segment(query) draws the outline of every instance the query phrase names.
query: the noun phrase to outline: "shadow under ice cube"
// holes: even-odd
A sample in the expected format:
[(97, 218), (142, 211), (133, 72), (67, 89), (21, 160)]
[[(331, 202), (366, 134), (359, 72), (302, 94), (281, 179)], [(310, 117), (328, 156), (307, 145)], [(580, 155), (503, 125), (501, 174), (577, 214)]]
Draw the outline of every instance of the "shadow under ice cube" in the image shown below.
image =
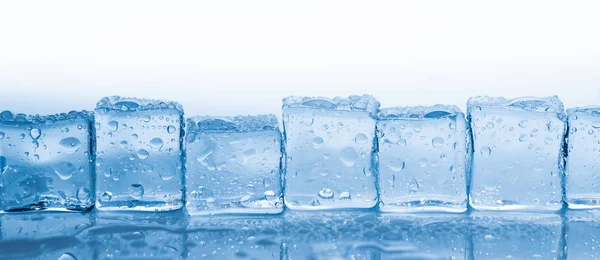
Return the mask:
[(286, 164), (285, 201), (287, 206), (292, 209), (302, 209), (307, 210), (316, 209), (373, 208), (377, 202), (376, 179), (376, 169), (374, 165), (374, 154), (376, 149), (375, 134), (376, 114), (380, 104), (370, 95), (329, 99), (325, 98), (299, 97), (288, 97), (283, 100), (283, 117), (285, 133)]
[(187, 211), (192, 215), (228, 213), (280, 213), (283, 209), (281, 177), (281, 136), (276, 118), (273, 114), (259, 116), (213, 117), (195, 117), (187, 120), (188, 126), (186, 141), (186, 185)]
[(103, 98), (97, 105), (95, 112), (95, 123), (97, 143), (96, 178), (97, 207), (101, 210), (125, 210), (158, 211), (173, 210), (181, 208), (183, 204), (182, 139), (183, 134), (182, 125), (183, 109), (179, 104), (172, 102), (116, 97)]
[(473, 138), (473, 151), (470, 193), (470, 201), (473, 208), (485, 210), (546, 210), (553, 211), (561, 209), (563, 166), (564, 157), (563, 153), (564, 137), (566, 126), (563, 105), (557, 96), (544, 98), (521, 98), (510, 100), (502, 98), (482, 97), (471, 98), (468, 103), (468, 109)]
[(93, 203), (91, 183), (93, 171), (91, 156), (91, 143), (90, 130), (92, 118), (91, 112), (71, 112), (67, 114), (50, 115), (46, 116), (14, 114), (6, 110), (0, 114), (0, 211), (17, 211), (43, 209), (59, 211), (68, 210), (86, 210), (92, 207)]
[(569, 126), (568, 141), (568, 154), (566, 168), (566, 201), (569, 208), (578, 209), (600, 208), (600, 174), (597, 173), (600, 171), (600, 107), (586, 107), (584, 108), (576, 108), (567, 110)]
[(379, 114), (379, 120), (377, 124), (377, 130), (379, 146), (379, 175), (380, 207), (381, 211), (429, 211), (464, 212), (467, 208), (466, 175), (467, 177), (468, 139), (466, 123), (464, 115), (457, 107), (437, 105), (429, 107), (412, 107), (383, 109)]

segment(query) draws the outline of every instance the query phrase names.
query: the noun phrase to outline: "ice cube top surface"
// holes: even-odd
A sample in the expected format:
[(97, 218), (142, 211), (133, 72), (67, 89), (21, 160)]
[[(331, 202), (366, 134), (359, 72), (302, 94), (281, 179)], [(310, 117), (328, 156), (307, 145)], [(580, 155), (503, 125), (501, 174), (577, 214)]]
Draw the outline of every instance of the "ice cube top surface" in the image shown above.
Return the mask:
[(442, 105), (435, 105), (431, 106), (423, 106), (401, 107), (385, 108), (380, 110), (377, 117), (381, 120), (408, 119), (420, 120), (437, 119), (449, 117), (457, 115), (463, 115), (462, 111), (458, 107), (454, 106)]
[(0, 122), (4, 124), (11, 125), (40, 125), (49, 124), (60, 121), (69, 120), (81, 119), (90, 121), (93, 117), (92, 113), (88, 111), (72, 111), (68, 113), (64, 113), (48, 115), (30, 115), (19, 113), (15, 114), (10, 111), (4, 111), (0, 113)]
[(363, 96), (353, 95), (346, 98), (342, 97), (327, 98), (323, 97), (307, 97), (291, 96), (283, 99), (283, 107), (300, 107), (317, 109), (328, 110), (353, 111), (364, 111), (369, 113), (374, 116), (377, 112), (379, 110), (380, 104), (372, 95), (361, 95)]
[(541, 97), (521, 97), (512, 99), (508, 99), (501, 97), (477, 96), (479, 97), (473, 97), (469, 99), (467, 104), (469, 113), (474, 109), (479, 109), (482, 107), (504, 107), (508, 109), (543, 112), (549, 112), (556, 113), (560, 119), (564, 119), (564, 108), (563, 104), (557, 96)]
[(268, 113), (268, 115), (246, 116), (224, 117), (202, 116), (198, 116), (187, 119), (188, 127), (188, 131), (193, 132), (249, 132), (278, 129), (278, 122), (276, 116)]
[(157, 100), (115, 96), (111, 96), (109, 97), (105, 97), (98, 102), (96, 108), (99, 109), (111, 110), (130, 111), (142, 111), (146, 110), (167, 109), (174, 109), (178, 110), (183, 115), (183, 107), (177, 102)]

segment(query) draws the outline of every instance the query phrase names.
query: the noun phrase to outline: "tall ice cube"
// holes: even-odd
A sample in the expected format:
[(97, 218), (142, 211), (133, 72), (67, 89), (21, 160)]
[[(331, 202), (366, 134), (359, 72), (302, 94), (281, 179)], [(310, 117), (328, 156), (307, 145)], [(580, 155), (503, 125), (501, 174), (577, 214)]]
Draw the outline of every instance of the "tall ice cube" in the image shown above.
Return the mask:
[(467, 208), (466, 176), (469, 145), (467, 127), (464, 114), (455, 106), (436, 105), (427, 107), (410, 107), (381, 109), (377, 125), (379, 168), (380, 210), (393, 212), (404, 211), (423, 211), (464, 212)]
[(77, 210), (75, 211), (87, 210), (93, 206), (92, 182), (93, 177), (91, 125), (93, 115), (87, 111), (44, 116), (33, 115), (15, 114), (9, 111), (0, 112), (0, 211), (16, 211), (46, 209), (56, 211)]
[(286, 156), (285, 187), (285, 200), (286, 206), (292, 209), (334, 209), (371, 208), (375, 206), (377, 202), (375, 154), (376, 150), (375, 132), (376, 116), (380, 104), (372, 96), (364, 95), (345, 98), (337, 97), (333, 99), (308, 97), (288, 97), (283, 100), (284, 137)]
[(172, 102), (120, 97), (114, 96), (105, 98), (98, 102), (95, 112), (95, 123), (97, 148), (96, 163), (96, 205), (101, 210), (121, 210), (162, 211), (180, 209), (183, 204), (182, 139), (183, 134), (182, 125), (183, 109), (179, 104)]
[(471, 98), (468, 102), (468, 116), (472, 130), (473, 148), (470, 193), (469, 197), (472, 208), (486, 210), (542, 210), (553, 211), (561, 209), (564, 158), (563, 151), (566, 120), (562, 103), (557, 96), (542, 98), (519, 98), (510, 100), (505, 98), (483, 97)]
[(186, 186), (187, 210), (190, 215), (196, 215), (230, 213), (264, 213), (268, 214), (279, 213), (283, 210), (281, 167), (282, 152), (281, 141), (281, 135), (278, 127), (277, 118), (273, 115), (261, 115), (259, 116), (212, 117), (195, 117), (187, 120), (186, 153)]
[(566, 168), (566, 201), (569, 207), (574, 209), (595, 208), (600, 208), (600, 107), (582, 107), (582, 108), (567, 109), (569, 127), (568, 138), (568, 154)]

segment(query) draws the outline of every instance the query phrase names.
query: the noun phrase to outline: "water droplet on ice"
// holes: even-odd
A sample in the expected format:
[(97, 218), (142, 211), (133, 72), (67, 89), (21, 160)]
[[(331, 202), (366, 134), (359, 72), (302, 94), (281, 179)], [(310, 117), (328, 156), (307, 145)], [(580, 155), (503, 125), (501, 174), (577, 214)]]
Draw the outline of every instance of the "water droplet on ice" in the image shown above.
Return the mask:
[(61, 255), (58, 259), (59, 260), (77, 260), (77, 259), (73, 254), (69, 253), (65, 253)]
[(30, 135), (32, 139), (36, 140), (40, 137), (41, 133), (41, 130), (37, 128), (34, 128), (30, 130)]
[(485, 146), (481, 148), (480, 151), (481, 154), (486, 157), (490, 156), (492, 151), (491, 152), (491, 148), (487, 146)]
[(103, 200), (108, 202), (109, 201), (112, 199), (112, 192), (106, 191), (101, 195), (103, 196), (101, 196)]
[(55, 165), (54, 169), (56, 174), (58, 175), (61, 180), (67, 180), (72, 177), (73, 174), (76, 170), (75, 166), (72, 164), (68, 162), (60, 162)]
[(591, 124), (593, 128), (600, 128), (600, 120), (595, 120), (597, 121), (593, 121), (592, 124)]
[(523, 128), (527, 127), (528, 123), (528, 121), (526, 120), (522, 120), (518, 123), (519, 127)]
[(59, 145), (64, 152), (68, 154), (72, 154), (78, 151), (81, 145), (81, 144), (80, 140), (74, 137), (69, 137), (62, 139), (59, 143)]
[(317, 137), (313, 138), (312, 142), (313, 146), (318, 147), (324, 143), (324, 140), (320, 137)]
[(151, 149), (155, 151), (159, 151), (162, 148), (163, 144), (164, 144), (162, 139), (157, 137), (158, 138), (155, 138), (151, 139), (149, 144)]
[(90, 196), (90, 191), (89, 189), (84, 187), (81, 187), (77, 190), (76, 197), (79, 202), (86, 202), (89, 200)]
[(330, 199), (334, 196), (334, 192), (330, 189), (326, 188), (323, 188), (318, 192), (318, 196), (324, 199)]
[(394, 159), (393, 161), (388, 164), (388, 166), (392, 171), (397, 172), (398, 172), (404, 169), (405, 167), (405, 162), (399, 159)]
[(167, 128), (167, 132), (171, 134), (175, 133), (176, 129), (176, 127), (172, 125), (169, 125)]
[(355, 136), (355, 143), (360, 145), (368, 143), (368, 138), (365, 134), (361, 133), (360, 133)]
[(432, 139), (432, 146), (436, 148), (439, 147), (443, 146), (445, 143), (444, 139), (440, 137), (436, 137)]
[(343, 193), (342, 191), (338, 199), (341, 200), (351, 200), (351, 196), (349, 192), (345, 191)]
[(109, 130), (113, 132), (118, 130), (118, 122), (116, 121), (112, 120), (108, 122), (108, 124)]
[(139, 149), (137, 153), (137, 157), (142, 160), (146, 159), (149, 155), (149, 152), (144, 149)]
[(141, 199), (144, 194), (144, 189), (142, 185), (140, 184), (131, 184), (129, 188), (129, 192), (130, 196), (137, 200)]
[(355, 151), (354, 148), (350, 147), (346, 147), (341, 150), (340, 153), (339, 157), (343, 164), (350, 167), (353, 166), (358, 158), (358, 156)]

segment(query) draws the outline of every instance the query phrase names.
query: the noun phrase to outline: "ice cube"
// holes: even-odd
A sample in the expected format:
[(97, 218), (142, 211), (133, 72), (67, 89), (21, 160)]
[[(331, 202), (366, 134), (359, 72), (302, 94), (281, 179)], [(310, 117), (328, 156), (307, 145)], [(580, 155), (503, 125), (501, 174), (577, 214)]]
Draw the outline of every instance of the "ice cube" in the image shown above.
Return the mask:
[(38, 209), (45, 209), (58, 211), (71, 210), (86, 210), (93, 206), (93, 197), (91, 185), (93, 170), (91, 158), (91, 130), (92, 114), (86, 111), (44, 116), (33, 115), (15, 114), (9, 111), (5, 111), (0, 114), (0, 210), (9, 211), (18, 211)]
[(561, 209), (563, 166), (563, 150), (566, 119), (561, 102), (557, 96), (542, 98), (521, 98), (509, 100), (503, 98), (481, 97), (471, 98), (468, 103), (468, 110), (473, 139), (473, 150), (470, 193), (469, 197), (472, 208), (486, 210), (542, 210), (553, 211)]
[(377, 197), (374, 161), (374, 154), (376, 150), (375, 134), (376, 114), (380, 105), (372, 96), (364, 95), (345, 98), (338, 97), (333, 99), (308, 97), (288, 97), (283, 100), (284, 137), (286, 154), (285, 189), (285, 202), (288, 208), (305, 210), (318, 209), (373, 208), (377, 203)]
[(464, 212), (467, 208), (466, 177), (469, 142), (464, 114), (456, 106), (447, 106), (437, 105), (428, 107), (412, 107), (383, 109), (379, 114), (379, 120), (377, 124), (377, 131), (379, 146), (379, 176), (380, 210), (385, 211), (427, 211)]
[(595, 208), (600, 208), (600, 175), (597, 173), (600, 168), (600, 107), (587, 107), (583, 108), (576, 108), (567, 110), (569, 126), (568, 139), (568, 154), (566, 166), (566, 201), (569, 207), (574, 209)]
[(179, 104), (172, 102), (118, 97), (114, 96), (102, 99), (97, 105), (95, 120), (97, 149), (96, 168), (96, 204), (99, 210), (119, 210), (162, 211), (180, 209), (183, 204), (182, 140), (183, 110)]
[(186, 153), (186, 187), (187, 209), (190, 214), (247, 213), (280, 213), (283, 209), (281, 177), (281, 137), (276, 117), (272, 115), (261, 115), (259, 116), (212, 117), (195, 117), (187, 120)]

